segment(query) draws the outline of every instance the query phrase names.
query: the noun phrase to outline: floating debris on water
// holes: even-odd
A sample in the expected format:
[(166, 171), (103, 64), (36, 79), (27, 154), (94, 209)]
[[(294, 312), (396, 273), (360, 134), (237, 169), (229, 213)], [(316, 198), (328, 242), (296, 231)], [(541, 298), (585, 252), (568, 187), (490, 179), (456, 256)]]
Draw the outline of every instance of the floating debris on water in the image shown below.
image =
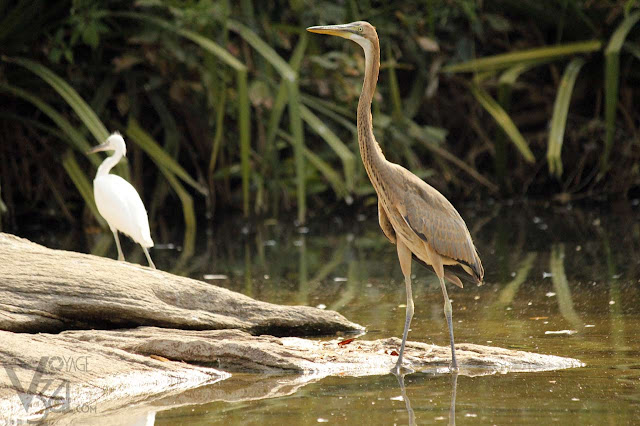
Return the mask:
[(208, 280), (224, 280), (228, 279), (228, 276), (223, 274), (204, 274), (203, 277), (203, 279)]
[(326, 309), (327, 306), (324, 304), (318, 304), (316, 307), (316, 308), (321, 309)]
[(596, 326), (592, 324), (591, 324), (587, 324), (583, 326), (586, 328), (592, 328)]
[(542, 277), (544, 279), (553, 277), (553, 274), (549, 272), (543, 272)]
[(556, 331), (545, 331), (545, 335), (570, 335), (575, 334), (578, 332), (575, 330), (558, 330)]
[(401, 396), (397, 396), (395, 397), (391, 397), (390, 400), (395, 401), (404, 401), (404, 398)]
[(334, 277), (334, 282), (346, 282), (347, 280), (347, 278), (345, 277)]
[(548, 292), (544, 295), (547, 297), (553, 297), (557, 294), (554, 292)]

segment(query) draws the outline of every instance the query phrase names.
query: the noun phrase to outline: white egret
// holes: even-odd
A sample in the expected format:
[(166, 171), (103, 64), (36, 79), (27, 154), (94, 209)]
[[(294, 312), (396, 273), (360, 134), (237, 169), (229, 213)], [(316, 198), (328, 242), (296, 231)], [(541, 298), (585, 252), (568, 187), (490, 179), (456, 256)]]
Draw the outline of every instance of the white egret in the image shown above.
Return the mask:
[(156, 269), (147, 249), (154, 246), (150, 233), (147, 213), (143, 203), (136, 189), (128, 182), (120, 176), (108, 174), (126, 153), (126, 146), (123, 138), (117, 131), (107, 138), (106, 142), (88, 151), (89, 154), (101, 151), (115, 151), (113, 155), (104, 160), (98, 169), (94, 182), (94, 196), (98, 211), (107, 222), (114, 236), (118, 252), (118, 260), (125, 261), (118, 235), (119, 231), (129, 236), (142, 247), (151, 268)]

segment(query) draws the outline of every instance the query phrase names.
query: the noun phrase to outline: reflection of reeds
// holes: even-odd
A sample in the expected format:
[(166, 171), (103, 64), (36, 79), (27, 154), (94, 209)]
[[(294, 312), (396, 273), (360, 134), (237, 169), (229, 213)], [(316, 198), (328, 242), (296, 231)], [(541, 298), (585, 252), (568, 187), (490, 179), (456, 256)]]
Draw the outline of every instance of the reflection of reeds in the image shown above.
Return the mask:
[(557, 300), (560, 313), (571, 325), (576, 331), (582, 331), (583, 327), (583, 323), (576, 311), (573, 304), (572, 297), (565, 271), (564, 265), (565, 251), (564, 244), (554, 244), (551, 249), (550, 262), (550, 267), (551, 277)]
[(536, 258), (537, 254), (530, 251), (520, 263), (516, 272), (516, 275), (513, 280), (506, 284), (500, 292), (496, 301), (490, 306), (489, 311), (493, 313), (494, 315), (499, 316), (503, 315), (504, 308), (505, 308), (512, 304), (519, 288), (526, 280)]

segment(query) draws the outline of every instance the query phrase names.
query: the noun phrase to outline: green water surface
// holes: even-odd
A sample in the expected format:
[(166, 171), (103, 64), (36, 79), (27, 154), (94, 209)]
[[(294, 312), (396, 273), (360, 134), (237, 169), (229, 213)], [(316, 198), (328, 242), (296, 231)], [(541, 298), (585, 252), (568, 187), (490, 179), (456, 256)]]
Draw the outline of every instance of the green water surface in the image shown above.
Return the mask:
[[(406, 375), (404, 395), (396, 376), (334, 377), (296, 382), (296, 377), (235, 374), (232, 378), (135, 411), (145, 413), (147, 424), (212, 424), (287, 425), (326, 423), (339, 424), (426, 424), (640, 424), (640, 225), (640, 213), (632, 204), (617, 212), (536, 206), (500, 206), (461, 209), (482, 258), (486, 273), (484, 285), (466, 284), (464, 290), (450, 285), (456, 343), (466, 342), (575, 358), (584, 362), (586, 367), (552, 372), (498, 374), (473, 377), (424, 372)], [(152, 253), (159, 268), (194, 277), (272, 303), (318, 306), (335, 310), (368, 329), (362, 340), (401, 336), (405, 312), (405, 291), (395, 249), (382, 235), (373, 212), (348, 219), (329, 218), (302, 229), (286, 222), (268, 221), (245, 227), (234, 223), (214, 229), (208, 244), (203, 242), (196, 257), (182, 259), (178, 250), (160, 244)], [(435, 274), (414, 263), (414, 298), (416, 310), (408, 339), (447, 346), (448, 342), (442, 296)], [(115, 249), (107, 234), (102, 244), (97, 236), (87, 244), (115, 258)], [(140, 251), (127, 258), (145, 264)], [(125, 252), (137, 251), (131, 243), (125, 245)]]

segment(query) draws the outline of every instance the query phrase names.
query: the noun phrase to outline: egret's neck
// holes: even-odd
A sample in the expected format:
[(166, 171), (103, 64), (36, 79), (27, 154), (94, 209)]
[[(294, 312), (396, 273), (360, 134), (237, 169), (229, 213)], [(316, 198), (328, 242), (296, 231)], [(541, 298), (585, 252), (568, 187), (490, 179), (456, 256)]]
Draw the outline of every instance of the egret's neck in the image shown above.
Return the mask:
[(111, 170), (121, 159), (123, 155), (122, 150), (117, 149), (110, 157), (106, 158), (98, 168), (97, 175), (96, 173), (96, 178), (108, 175)]
[(363, 86), (358, 106), (357, 115), (357, 125), (359, 146), (362, 159), (370, 179), (375, 187), (374, 177), (372, 174), (384, 164), (385, 158), (378, 143), (375, 139), (373, 132), (371, 109), (371, 105), (377, 82), (380, 64), (380, 54), (379, 43), (377, 37), (373, 42), (358, 36), (355, 40), (363, 48), (365, 55), (365, 74)]

